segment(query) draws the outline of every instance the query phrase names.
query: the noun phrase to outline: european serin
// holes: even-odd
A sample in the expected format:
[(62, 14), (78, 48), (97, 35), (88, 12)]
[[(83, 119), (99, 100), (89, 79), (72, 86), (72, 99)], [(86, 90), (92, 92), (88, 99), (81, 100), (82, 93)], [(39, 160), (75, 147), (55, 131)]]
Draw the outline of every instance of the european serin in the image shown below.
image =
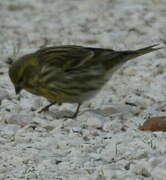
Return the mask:
[(16, 94), (20, 93), (20, 90), (24, 89), (33, 94), (44, 97), (51, 101), (52, 103), (46, 107), (41, 110), (42, 111), (46, 109), (52, 105), (56, 103), (76, 103), (78, 104), (76, 112), (69, 118), (73, 118), (77, 116), (80, 106), (84, 101), (89, 99), (96, 95), (96, 94), (110, 78), (116, 69), (129, 60), (133, 59), (140, 56), (157, 50), (161, 48), (154, 48), (156, 44), (151, 46), (136, 50), (122, 51), (116, 51), (109, 49), (93, 48), (89, 47), (75, 46), (70, 45), (66, 46), (52, 47), (47, 47), (36, 51), (30, 54), (25, 55), (21, 57), (16, 61), (12, 64), (9, 70), (9, 74), (10, 78), (14, 85)]

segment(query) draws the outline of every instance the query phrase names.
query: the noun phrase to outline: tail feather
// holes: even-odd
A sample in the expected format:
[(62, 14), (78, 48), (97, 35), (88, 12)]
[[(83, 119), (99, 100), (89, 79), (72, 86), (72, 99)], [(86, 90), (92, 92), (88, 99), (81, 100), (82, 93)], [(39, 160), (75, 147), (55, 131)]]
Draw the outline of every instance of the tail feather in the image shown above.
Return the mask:
[(153, 45), (139, 49), (135, 50), (119, 51), (114, 51), (114, 52), (113, 54), (111, 50), (111, 56), (112, 58), (109, 57), (109, 62), (108, 60), (104, 61), (105, 66), (107, 69), (114, 68), (116, 70), (119, 66), (123, 65), (126, 62), (133, 59), (143, 55), (157, 50), (162, 49), (162, 47), (155, 47), (159, 45), (160, 44), (155, 44)]
[(141, 56), (148, 53), (161, 49), (162, 49), (162, 47), (154, 48), (155, 47), (159, 45), (160, 44), (156, 44), (143, 48), (136, 50), (130, 51), (126, 51), (126, 53), (130, 56), (129, 59), (131, 59), (135, 58), (139, 56)]
[(143, 48), (136, 50), (135, 52), (141, 55), (152, 52), (157, 50), (162, 49), (162, 47), (154, 48), (155, 47), (159, 45), (160, 44), (156, 44)]

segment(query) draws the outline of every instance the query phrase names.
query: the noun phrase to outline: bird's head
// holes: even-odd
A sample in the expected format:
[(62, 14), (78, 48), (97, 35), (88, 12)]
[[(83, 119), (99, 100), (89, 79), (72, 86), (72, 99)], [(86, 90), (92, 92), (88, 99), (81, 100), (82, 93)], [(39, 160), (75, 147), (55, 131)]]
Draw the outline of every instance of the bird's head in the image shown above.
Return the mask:
[(34, 58), (33, 59), (33, 54), (29, 54), (21, 57), (13, 63), (12, 64), (9, 69), (9, 76), (15, 88), (16, 95), (17, 93), (18, 95), (23, 88), (23, 85), (25, 81), (26, 77), (26, 73), (29, 68), (30, 67), (31, 67), (32, 62)]

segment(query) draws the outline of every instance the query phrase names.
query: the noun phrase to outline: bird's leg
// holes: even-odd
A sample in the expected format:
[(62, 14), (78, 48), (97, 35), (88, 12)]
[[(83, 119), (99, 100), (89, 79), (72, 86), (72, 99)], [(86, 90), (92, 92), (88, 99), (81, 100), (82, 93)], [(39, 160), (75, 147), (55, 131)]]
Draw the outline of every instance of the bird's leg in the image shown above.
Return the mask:
[(40, 113), (44, 111), (48, 111), (49, 107), (50, 107), (55, 104), (57, 103), (55, 102), (53, 102), (49, 104), (41, 109), (38, 113)]
[(78, 103), (77, 109), (76, 110), (74, 114), (70, 116), (64, 116), (65, 118), (69, 118), (73, 119), (77, 117), (81, 104), (82, 103)]
[[(82, 103), (78, 103), (78, 104), (77, 108), (74, 114), (70, 116), (64, 116), (65, 118), (69, 118), (73, 119), (77, 117), (81, 104)], [(53, 102), (49, 104), (41, 109), (38, 113), (40, 113), (44, 111), (47, 111), (49, 108), (50, 107), (55, 104), (57, 103), (55, 102)], [(58, 103), (58, 105), (61, 105), (63, 103)]]

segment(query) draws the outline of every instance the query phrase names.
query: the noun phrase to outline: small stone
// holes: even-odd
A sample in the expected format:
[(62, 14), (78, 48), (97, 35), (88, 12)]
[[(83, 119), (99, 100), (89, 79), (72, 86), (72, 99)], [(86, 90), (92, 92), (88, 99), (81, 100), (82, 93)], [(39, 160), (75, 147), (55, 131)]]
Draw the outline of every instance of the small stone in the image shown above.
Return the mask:
[(124, 167), (126, 170), (130, 170), (130, 164), (132, 163), (128, 162)]
[(136, 175), (140, 175), (146, 177), (150, 177), (151, 175), (149, 171), (145, 168), (143, 164), (135, 164), (137, 165), (133, 165), (132, 170)]
[(73, 127), (72, 129), (73, 133), (77, 133), (82, 134), (82, 129), (78, 127)]
[(0, 168), (0, 174), (3, 174), (7, 172), (8, 170), (5, 166), (1, 165)]
[(145, 121), (143, 125), (139, 126), (139, 129), (143, 131), (166, 131), (166, 116), (161, 116), (159, 117), (153, 117)]
[(106, 122), (105, 124), (104, 122), (103, 130), (106, 131), (110, 131), (112, 128), (112, 122)]
[(108, 116), (119, 113), (119, 111), (113, 107), (106, 107), (103, 109), (98, 109), (100, 108), (93, 110), (94, 113), (104, 116)]
[(5, 99), (9, 98), (9, 94), (6, 90), (0, 89), (0, 100), (1, 102), (4, 98)]
[(158, 166), (162, 161), (162, 158), (155, 158), (153, 157), (150, 161), (151, 167), (154, 168)]
[(33, 120), (32, 116), (28, 115), (14, 114), (12, 115), (10, 116), (12, 117), (10, 117), (5, 121), (9, 124), (16, 124), (22, 126), (22, 127), (33, 122)]
[(98, 129), (102, 128), (103, 126), (102, 120), (96, 117), (89, 117), (87, 120), (87, 124), (92, 127), (94, 127)]
[(20, 126), (12, 124), (7, 124), (9, 125), (1, 125), (0, 127), (0, 131), (2, 131), (1, 134), (11, 136), (16, 134), (16, 133), (20, 128)]
[(101, 155), (97, 153), (91, 153), (90, 156), (92, 158), (96, 161), (102, 160), (101, 159)]
[(113, 131), (115, 133), (122, 131), (123, 125), (120, 121), (116, 120), (118, 121), (115, 120), (113, 121), (104, 123), (103, 130), (108, 131)]
[(0, 138), (0, 144), (5, 144), (7, 141), (5, 138), (1, 137)]
[(150, 177), (151, 175), (148, 171), (147, 169), (143, 168), (142, 171), (142, 176), (146, 177)]

